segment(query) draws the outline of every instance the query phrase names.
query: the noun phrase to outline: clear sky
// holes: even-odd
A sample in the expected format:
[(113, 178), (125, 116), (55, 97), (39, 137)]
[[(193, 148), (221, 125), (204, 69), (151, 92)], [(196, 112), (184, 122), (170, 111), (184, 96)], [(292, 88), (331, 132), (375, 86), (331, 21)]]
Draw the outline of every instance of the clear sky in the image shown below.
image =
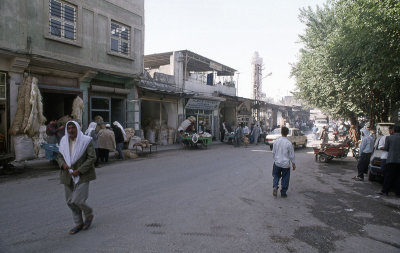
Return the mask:
[(297, 36), (303, 33), (305, 27), (300, 22), (298, 18), (300, 8), (311, 6), (313, 8), (326, 2), (325, 0), (194, 0), (145, 0), (145, 54), (159, 53), (186, 49), (233, 68), (239, 71), (239, 96), (251, 98), (251, 59), (256, 50), (263, 59), (264, 65), (263, 75), (273, 72), (271, 76), (263, 79), (263, 91), (270, 97), (277, 99), (290, 94), (289, 92), (295, 88), (295, 80), (289, 77), (291, 68), (290, 63), (296, 62), (301, 45)]

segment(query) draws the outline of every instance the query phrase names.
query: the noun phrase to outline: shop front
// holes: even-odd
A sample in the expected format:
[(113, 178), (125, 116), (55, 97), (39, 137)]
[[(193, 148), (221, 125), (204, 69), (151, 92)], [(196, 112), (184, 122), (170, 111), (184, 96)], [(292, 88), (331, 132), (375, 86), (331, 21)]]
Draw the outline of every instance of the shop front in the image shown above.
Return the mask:
[(252, 124), (253, 122), (253, 120), (251, 108), (251, 102), (250, 100), (246, 100), (239, 104), (239, 105), (237, 108), (237, 124), (241, 124), (249, 126), (251, 122)]
[[(53, 120), (58, 120), (62, 118), (67, 116), (71, 116), (73, 109), (73, 103), (77, 96), (82, 97), (82, 91), (80, 90), (80, 86), (78, 78), (70, 78), (66, 77), (45, 75), (37, 74), (32, 75), (38, 79), (38, 86), (42, 98), (43, 110), (43, 116), (47, 119), (46, 124)], [(65, 120), (59, 122), (58, 126), (61, 126)]]
[(89, 122), (95, 121), (100, 116), (104, 123), (109, 124), (114, 123), (112, 122), (117, 121), (124, 127), (133, 127), (129, 124), (129, 116), (127, 115), (130, 111), (128, 101), (128, 96), (132, 93), (131, 89), (127, 88), (125, 82), (118, 82), (106, 81), (95, 79), (90, 82), (90, 88), (88, 91), (88, 99), (87, 103), (89, 108), (88, 111), (88, 116)]
[(219, 126), (219, 121), (218, 110), (220, 102), (225, 100), (221, 98), (215, 98), (211, 97), (209, 98), (189, 98), (185, 106), (185, 119), (193, 115), (196, 119), (196, 131), (199, 132), (199, 125), (202, 125), (205, 131), (206, 132), (210, 133), (213, 137), (217, 137)]

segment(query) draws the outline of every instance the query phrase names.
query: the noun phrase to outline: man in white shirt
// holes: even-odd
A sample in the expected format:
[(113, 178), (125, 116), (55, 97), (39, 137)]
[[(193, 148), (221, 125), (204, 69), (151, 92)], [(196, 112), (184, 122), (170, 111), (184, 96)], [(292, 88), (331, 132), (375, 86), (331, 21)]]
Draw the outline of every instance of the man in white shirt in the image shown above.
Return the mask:
[(272, 173), (273, 177), (273, 196), (277, 196), (277, 192), (280, 178), (281, 180), (281, 197), (287, 197), (286, 193), (288, 189), (289, 185), (290, 175), (290, 163), (292, 164), (293, 172), (296, 168), (295, 163), (295, 158), (294, 149), (292, 143), (286, 138), (290, 130), (286, 127), (282, 127), (281, 132), (282, 137), (278, 138), (274, 143), (272, 152), (274, 161), (273, 169)]
[(359, 159), (357, 166), (358, 171), (358, 175), (356, 177), (352, 178), (357, 181), (363, 181), (364, 179), (364, 174), (366, 174), (368, 170), (368, 166), (374, 147), (374, 141), (373, 137), (370, 133), (370, 132), (364, 131), (360, 133), (363, 135), (362, 141), (360, 145), (359, 154), (360, 154)]

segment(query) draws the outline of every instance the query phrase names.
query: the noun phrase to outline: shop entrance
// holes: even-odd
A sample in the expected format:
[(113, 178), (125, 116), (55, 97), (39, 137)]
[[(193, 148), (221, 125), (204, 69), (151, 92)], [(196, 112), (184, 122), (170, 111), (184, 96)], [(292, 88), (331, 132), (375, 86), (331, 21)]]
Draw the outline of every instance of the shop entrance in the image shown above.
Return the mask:
[(125, 126), (125, 103), (124, 99), (112, 98), (108, 97), (92, 96), (90, 99), (91, 103), (90, 104), (90, 121), (94, 121), (96, 116), (102, 116), (104, 123), (111, 123), (117, 120), (121, 125)]
[(47, 120), (46, 125), (49, 121), (53, 120), (57, 120), (66, 115), (71, 115), (72, 111), (72, 106), (73, 102), (77, 95), (75, 94), (64, 94), (60, 93), (42, 92), (43, 112), (43, 113)]
[(203, 122), (204, 127), (205, 131), (209, 133), (214, 136), (214, 130), (213, 111), (211, 110), (204, 110), (190, 109), (186, 109), (186, 118), (192, 116), (196, 117), (196, 132), (200, 131), (199, 130), (199, 122)]

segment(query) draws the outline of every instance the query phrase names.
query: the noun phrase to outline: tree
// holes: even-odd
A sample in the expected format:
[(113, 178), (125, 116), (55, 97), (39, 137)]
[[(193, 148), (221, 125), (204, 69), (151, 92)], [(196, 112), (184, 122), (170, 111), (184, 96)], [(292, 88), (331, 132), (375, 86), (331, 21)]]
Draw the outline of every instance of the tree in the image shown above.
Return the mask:
[(292, 74), (296, 79), (297, 90), (294, 95), (308, 104), (319, 108), (333, 116), (354, 119), (360, 116), (369, 116), (372, 122), (376, 120), (387, 121), (389, 116), (400, 107), (400, 0), (338, 0), (329, 2), (322, 7), (301, 9), (300, 19), (306, 26), (305, 34), (300, 36), (300, 40), (304, 45), (300, 52), (300, 57), (298, 62), (292, 66)]

